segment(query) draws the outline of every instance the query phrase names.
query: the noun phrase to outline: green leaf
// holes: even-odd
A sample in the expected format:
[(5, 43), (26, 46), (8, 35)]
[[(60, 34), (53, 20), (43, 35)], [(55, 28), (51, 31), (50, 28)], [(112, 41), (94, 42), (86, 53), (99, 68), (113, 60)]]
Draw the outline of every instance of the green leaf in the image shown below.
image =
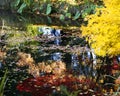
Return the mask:
[(85, 12), (82, 14), (82, 18), (84, 18), (89, 14)]
[(20, 2), (20, 0), (16, 0), (16, 1), (14, 5), (14, 6), (18, 6)]
[(52, 21), (50, 17), (48, 16), (47, 15), (48, 23), (52, 23)]
[(65, 15), (66, 17), (71, 18), (71, 13), (66, 13)]
[(49, 15), (51, 12), (52, 11), (51, 4), (48, 4), (47, 7), (46, 11), (46, 15)]
[(85, 11), (85, 13), (90, 14), (90, 12), (93, 10), (91, 8), (87, 8)]
[(64, 15), (60, 15), (60, 20), (65, 20), (65, 16)]
[(23, 3), (17, 11), (17, 12), (21, 14), (22, 13), (24, 8), (27, 6), (26, 3)]
[(70, 96), (70, 92), (68, 91), (66, 86), (62, 85), (61, 84), (60, 89), (66, 96)]
[(37, 8), (35, 6), (32, 10), (33, 12), (37, 10)]
[(73, 20), (75, 20), (79, 18), (80, 16), (80, 12), (78, 10), (73, 18)]
[(39, 10), (43, 10), (44, 8), (42, 4), (39, 8)]
[(20, 21), (25, 21), (26, 23), (27, 19), (25, 17), (21, 16), (19, 16), (18, 19)]
[(78, 96), (78, 93), (81, 91), (79, 90), (75, 91), (74, 91), (69, 95), (72, 96)]
[(6, 70), (1, 82), (0, 83), (0, 96), (3, 96), (3, 94), (5, 86), (7, 79), (7, 72), (9, 71)]
[(32, 0), (24, 0), (24, 4), (25, 2), (27, 6), (30, 6), (31, 4), (32, 2), (33, 4)]
[(19, 5), (20, 1), (21, 0), (13, 0), (15, 1), (11, 3), (12, 8), (13, 7), (17, 7)]

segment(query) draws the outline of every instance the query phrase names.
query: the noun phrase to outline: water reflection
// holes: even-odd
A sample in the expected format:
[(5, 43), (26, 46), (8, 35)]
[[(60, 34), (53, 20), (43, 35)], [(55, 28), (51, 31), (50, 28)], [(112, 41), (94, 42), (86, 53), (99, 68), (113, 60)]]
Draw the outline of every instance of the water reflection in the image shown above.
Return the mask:
[[(58, 45), (58, 47), (61, 43), (61, 31), (62, 30), (58, 29), (53, 28), (55, 29), (48, 27), (40, 27), (38, 30), (38, 31), (43, 33), (43, 36), (47, 36), (49, 38), (53, 40), (53, 44), (56, 45)], [(56, 61), (61, 60), (62, 53), (60, 52), (55, 52), (51, 54), (51, 60), (52, 60)]]
[(53, 29), (51, 32), (51, 33), (54, 37), (54, 44), (56, 45), (60, 45), (61, 41), (61, 30), (57, 29), (59, 30)]
[(120, 54), (118, 57), (118, 62), (120, 62)]
[(0, 61), (0, 70), (2, 67), (2, 63)]
[(78, 68), (79, 63), (78, 58), (79, 57), (75, 54), (72, 54), (71, 57), (71, 66), (73, 70), (77, 70)]
[(54, 53), (51, 55), (51, 60), (58, 61), (60, 61), (62, 57), (62, 53), (58, 52)]
[(48, 36), (48, 38), (51, 38), (52, 34), (51, 33), (53, 29), (49, 27), (40, 27), (39, 26), (38, 31), (44, 33), (42, 34)]
[[(96, 61), (96, 55), (94, 54), (94, 50), (92, 49), (91, 51), (89, 47), (85, 46), (82, 51), (84, 51), (79, 53), (81, 54), (75, 53), (71, 53), (71, 69), (75, 71), (73, 72), (79, 72), (79, 75), (92, 76), (93, 76), (93, 77), (97, 75), (97, 72), (95, 68), (93, 67), (95, 67), (97, 62)], [(39, 32), (42, 32), (43, 34), (43, 36), (47, 36), (49, 38), (54, 38), (51, 40), (53, 40), (52, 44), (54, 45), (61, 46), (61, 39), (62, 33), (60, 29), (58, 29), (47, 27), (41, 27), (40, 29), (39, 27)], [(60, 61), (61, 60), (62, 62), (62, 57), (63, 53), (58, 51), (54, 52), (53, 51), (50, 55), (50, 60), (56, 61)], [(66, 58), (65, 56), (64, 58)]]
[(95, 67), (97, 63), (97, 59), (95, 54), (94, 53), (94, 49), (91, 49), (92, 56), (93, 60), (93, 64)]

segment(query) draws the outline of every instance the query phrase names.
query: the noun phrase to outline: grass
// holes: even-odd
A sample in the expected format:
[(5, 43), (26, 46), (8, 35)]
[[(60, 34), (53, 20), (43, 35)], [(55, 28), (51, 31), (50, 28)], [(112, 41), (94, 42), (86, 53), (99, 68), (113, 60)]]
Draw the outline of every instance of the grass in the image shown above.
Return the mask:
[(5, 85), (6, 85), (7, 77), (8, 70), (6, 69), (5, 73), (0, 83), (0, 96), (3, 96)]

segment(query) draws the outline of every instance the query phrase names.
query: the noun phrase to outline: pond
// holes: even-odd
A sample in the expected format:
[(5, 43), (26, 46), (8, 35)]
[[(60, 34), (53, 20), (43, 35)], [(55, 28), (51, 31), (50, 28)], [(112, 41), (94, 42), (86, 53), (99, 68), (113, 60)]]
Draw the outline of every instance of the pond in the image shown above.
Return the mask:
[[(51, 21), (55, 23), (51, 23), (46, 20), (50, 17), (39, 17), (41, 18), (45, 18), (45, 21), (38, 21), (34, 21), (33, 26), (37, 26), (35, 30), (37, 29), (38, 33), (37, 35), (26, 32), (25, 27), (26, 24), (17, 20), (16, 15), (12, 14), (11, 16), (5, 15), (9, 13), (1, 12), (1, 19), (0, 52), (0, 74), (1, 80), (5, 73), (6, 68), (8, 70), (6, 78), (6, 84), (4, 90), (4, 96), (95, 96), (105, 96), (113, 93), (119, 86), (114, 86), (114, 78), (119, 76), (118, 75), (120, 67), (118, 66), (119, 59), (118, 62), (115, 58), (114, 62), (118, 65), (109, 65), (103, 63), (107, 62), (103, 58), (99, 57), (94, 54), (94, 50), (90, 48), (87, 42), (84, 37), (74, 35), (73, 33), (77, 34), (81, 34), (80, 30), (77, 29), (80, 27), (81, 22), (79, 23), (75, 21), (69, 21), (66, 26), (64, 21), (60, 23), (56, 19)], [(73, 26), (77, 26), (77, 28), (69, 29)], [(43, 23), (46, 24), (50, 26), (43, 25)], [(59, 27), (61, 23), (63, 27)], [(17, 16), (20, 20), (21, 17)], [(31, 32), (34, 32), (33, 28)], [(75, 95), (75, 91), (76, 93), (78, 95)]]

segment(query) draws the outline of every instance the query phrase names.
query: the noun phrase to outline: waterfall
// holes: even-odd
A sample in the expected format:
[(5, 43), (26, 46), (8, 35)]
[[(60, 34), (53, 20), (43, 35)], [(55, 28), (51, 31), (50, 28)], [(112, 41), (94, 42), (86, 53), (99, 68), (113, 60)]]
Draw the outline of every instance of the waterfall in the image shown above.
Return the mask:
[(54, 44), (56, 45), (60, 45), (61, 41), (61, 30), (57, 29), (58, 30), (53, 29), (51, 32), (51, 33), (54, 37)]
[(79, 61), (78, 60), (78, 56), (76, 54), (72, 54), (71, 57), (71, 66), (73, 70), (74, 70), (78, 69)]
[(120, 56), (118, 56), (118, 62), (120, 62)]
[[(71, 54), (71, 69), (75, 71), (75, 72), (79, 72), (79, 75), (92, 76), (96, 76), (97, 72), (96, 69), (93, 69), (93, 65), (94, 66), (97, 64), (96, 59), (96, 55), (94, 54), (94, 50), (92, 49), (91, 51), (89, 47), (85, 46), (82, 54), (81, 55), (81, 60), (79, 60), (79, 55), (74, 53)], [(43, 36), (44, 35), (51, 39), (52, 40), (51, 44), (58, 46), (62, 45), (61, 44), (61, 39), (62, 33), (60, 29), (58, 29), (47, 27), (41, 27), (40, 29), (39, 27), (39, 32), (43, 32)], [(58, 51), (53, 52), (50, 56), (50, 60), (57, 61), (61, 61), (62, 59), (62, 54), (63, 56), (62, 52)]]
[[(54, 27), (54, 29), (47, 27), (42, 27), (38, 29), (38, 31), (43, 33), (43, 37), (44, 35), (47, 36), (49, 38), (54, 38), (52, 39), (54, 43), (52, 44), (59, 46), (61, 43), (61, 30), (59, 29), (55, 29)], [(52, 60), (56, 61), (61, 60), (61, 57), (62, 53), (60, 52), (54, 52), (56, 53), (52, 53), (51, 56), (51, 60)]]
[(55, 61), (60, 61), (62, 56), (61, 57), (62, 53), (58, 52), (56, 52), (51, 55), (51, 59)]
[(51, 34), (52, 29), (48, 27), (40, 27), (38, 30), (38, 31), (43, 33), (43, 35), (47, 35), (49, 37)]
[[(54, 44), (59, 46), (61, 42), (61, 30), (57, 29), (58, 30), (54, 29), (51, 31), (51, 33), (54, 38)], [(58, 61), (61, 60), (62, 55), (61, 57), (62, 53), (60, 52), (56, 52), (52, 54), (52, 60)]]
[(94, 52), (94, 49), (91, 49), (91, 51), (93, 59), (93, 65), (96, 65), (97, 64), (97, 60), (96, 56)]

